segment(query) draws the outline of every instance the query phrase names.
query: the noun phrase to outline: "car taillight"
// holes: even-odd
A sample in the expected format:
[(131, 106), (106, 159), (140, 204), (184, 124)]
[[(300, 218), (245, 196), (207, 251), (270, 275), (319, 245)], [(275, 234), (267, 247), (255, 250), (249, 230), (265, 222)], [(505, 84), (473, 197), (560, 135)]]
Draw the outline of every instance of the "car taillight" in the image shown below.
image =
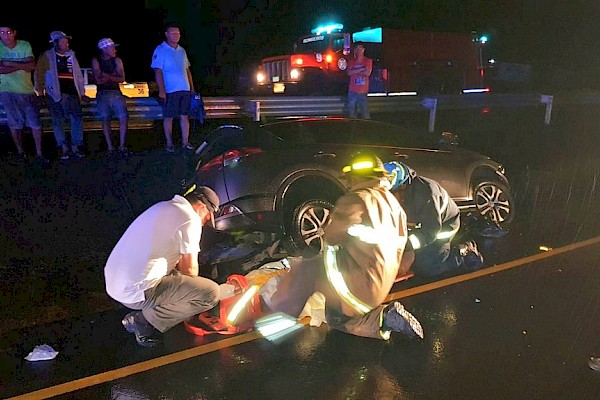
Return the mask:
[(230, 150), (225, 153), (223, 157), (223, 165), (226, 166), (236, 163), (241, 162), (245, 158), (253, 154), (261, 153), (263, 149), (257, 148), (243, 148), (238, 150)]
[(221, 155), (214, 158), (203, 165), (197, 170), (201, 172), (211, 168), (222, 164), (223, 162), (223, 156)]

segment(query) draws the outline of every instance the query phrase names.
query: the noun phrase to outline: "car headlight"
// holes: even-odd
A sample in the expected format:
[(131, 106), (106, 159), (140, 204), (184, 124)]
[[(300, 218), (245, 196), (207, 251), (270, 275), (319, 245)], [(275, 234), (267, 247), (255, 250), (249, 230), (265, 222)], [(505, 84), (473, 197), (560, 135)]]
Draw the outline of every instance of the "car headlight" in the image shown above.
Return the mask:
[(258, 83), (262, 83), (264, 82), (266, 77), (265, 76), (262, 72), (258, 72), (256, 75), (256, 79)]
[(300, 76), (300, 72), (299, 70), (294, 68), (290, 72), (290, 78), (295, 80), (299, 78)]

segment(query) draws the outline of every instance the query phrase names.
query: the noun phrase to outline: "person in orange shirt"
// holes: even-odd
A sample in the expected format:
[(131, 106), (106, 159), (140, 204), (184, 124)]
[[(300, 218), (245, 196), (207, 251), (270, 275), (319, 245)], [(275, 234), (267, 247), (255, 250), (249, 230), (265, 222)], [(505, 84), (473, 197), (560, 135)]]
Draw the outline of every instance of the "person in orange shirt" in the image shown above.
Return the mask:
[(362, 44), (357, 44), (354, 49), (354, 58), (350, 60), (347, 72), (350, 77), (349, 81), (348, 96), (348, 102), (349, 118), (355, 118), (357, 117), (365, 119), (370, 119), (370, 115), (368, 109), (368, 101), (367, 94), (369, 91), (369, 80), (372, 70), (372, 60), (364, 55), (365, 49)]

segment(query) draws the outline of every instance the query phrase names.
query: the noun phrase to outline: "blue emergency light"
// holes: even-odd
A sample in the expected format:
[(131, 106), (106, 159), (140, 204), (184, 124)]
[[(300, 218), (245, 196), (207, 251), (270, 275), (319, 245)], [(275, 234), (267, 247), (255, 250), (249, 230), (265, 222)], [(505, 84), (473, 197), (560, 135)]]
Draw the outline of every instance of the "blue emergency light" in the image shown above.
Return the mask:
[(329, 34), (335, 31), (341, 31), (343, 28), (343, 24), (337, 23), (334, 23), (326, 25), (320, 26), (311, 30), (311, 33), (318, 35), (325, 33)]

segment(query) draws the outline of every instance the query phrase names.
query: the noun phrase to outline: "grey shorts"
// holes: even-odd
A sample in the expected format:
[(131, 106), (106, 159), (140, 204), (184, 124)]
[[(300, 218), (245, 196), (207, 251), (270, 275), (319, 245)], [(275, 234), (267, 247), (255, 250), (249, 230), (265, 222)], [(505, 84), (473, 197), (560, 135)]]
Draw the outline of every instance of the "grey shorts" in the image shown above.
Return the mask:
[(106, 90), (97, 92), (97, 110), (99, 115), (102, 120), (106, 120), (110, 119), (112, 115), (120, 119), (128, 116), (126, 101), (125, 97), (120, 90)]
[(38, 98), (35, 94), (25, 94), (2, 92), (0, 95), (0, 101), (3, 105), (7, 116), (7, 121), (9, 128), (16, 129), (21, 129), (26, 126), (35, 129), (41, 129), (41, 122), (39, 113), (40, 109), (40, 102)]
[(189, 115), (190, 112), (192, 95), (190, 91), (179, 91), (171, 93), (167, 93), (166, 97), (166, 101), (163, 107), (163, 113), (164, 117), (169, 118), (177, 117), (183, 115)]

